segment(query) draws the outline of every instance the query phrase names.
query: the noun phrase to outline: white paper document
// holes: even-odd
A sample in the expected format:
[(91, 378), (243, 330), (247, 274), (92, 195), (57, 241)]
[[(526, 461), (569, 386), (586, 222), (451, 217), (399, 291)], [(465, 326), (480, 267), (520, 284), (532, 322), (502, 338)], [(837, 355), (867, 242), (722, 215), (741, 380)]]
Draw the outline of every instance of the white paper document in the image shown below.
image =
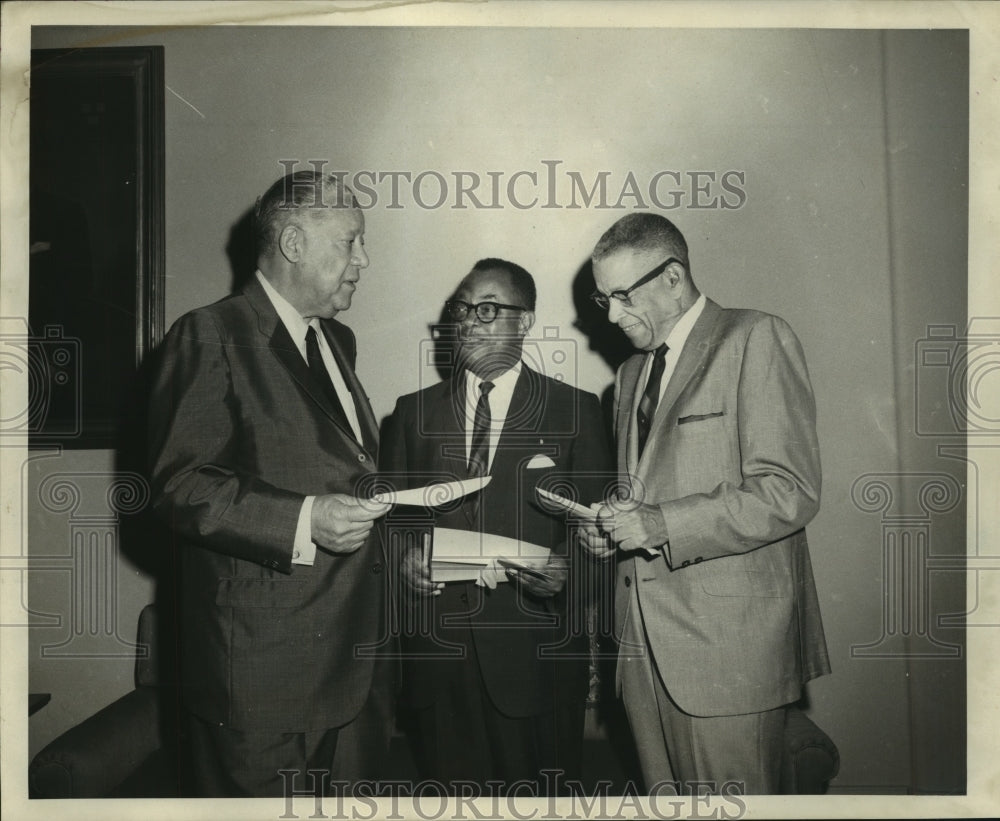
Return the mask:
[(372, 495), (372, 501), (382, 504), (395, 504), (421, 506), (431, 508), (447, 504), (469, 494), (484, 489), (492, 479), (489, 475), (471, 479), (431, 484), (423, 487), (400, 491), (386, 491)]
[(591, 522), (596, 522), (597, 518), (597, 513), (593, 510), (554, 493), (536, 487), (536, 492), (545, 500), (550, 503), (549, 508), (554, 507), (578, 517)]
[[(487, 566), (503, 558), (510, 566), (515, 564), (537, 569), (543, 568), (548, 561), (550, 549), (535, 544), (507, 537), (456, 529), (435, 527), (433, 532), (431, 554), (431, 573), (433, 581), (476, 581)], [(497, 581), (506, 581), (505, 575), (501, 573)]]

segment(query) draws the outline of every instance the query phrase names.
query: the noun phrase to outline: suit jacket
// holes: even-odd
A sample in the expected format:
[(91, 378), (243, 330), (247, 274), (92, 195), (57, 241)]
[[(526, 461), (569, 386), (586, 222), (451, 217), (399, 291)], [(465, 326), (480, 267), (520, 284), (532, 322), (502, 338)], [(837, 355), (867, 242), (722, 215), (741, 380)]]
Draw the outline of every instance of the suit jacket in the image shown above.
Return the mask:
[[(449, 656), (434, 658), (448, 644), (468, 655), (472, 643), (483, 681), (496, 707), (510, 717), (524, 717), (551, 708), (552, 699), (583, 699), (587, 691), (587, 645), (583, 627), (584, 587), (594, 583), (595, 566), (580, 552), (574, 551), (566, 589), (554, 598), (538, 599), (525, 595), (516, 584), (501, 583), (492, 591), (464, 582), (449, 582), (440, 596), (420, 599), (432, 632), (404, 631), (404, 693), (413, 707), (430, 704), (447, 684), (443, 675)], [(440, 511), (435, 519), (438, 526), (512, 537), (566, 552), (567, 524), (563, 516), (546, 512), (538, 503), (535, 486), (555, 487), (588, 503), (602, 498), (611, 467), (610, 449), (597, 397), (541, 375), (522, 364), (490, 472), (492, 481), (481, 493), (477, 510), (471, 501)], [(386, 428), (382, 449), (385, 478), (402, 487), (418, 487), (433, 479), (467, 477), (464, 410), (464, 379), (459, 377), (400, 398)], [(552, 466), (535, 469), (527, 465), (538, 454), (550, 457)], [(544, 655), (546, 645), (560, 660)]]
[(336, 492), (351, 494), (376, 470), (377, 428), (367, 400), (354, 373), (355, 345), (352, 331), (335, 320), (322, 323), (333, 352), (343, 363), (347, 385), (359, 397), (365, 444), (361, 445), (318, 386), (259, 282), (255, 278), (241, 292), (181, 317), (164, 340), (164, 361), (153, 388), (150, 415), (154, 509), (172, 529), (181, 567), (180, 598), (183, 696), (190, 709), (207, 720), (241, 730), (305, 731), (339, 726), (351, 720), (365, 702), (372, 677), (373, 658), (370, 649), (386, 635), (387, 577), (379, 527), (356, 553), (336, 556), (318, 549), (313, 567), (292, 564), (293, 540), (304, 496)]
[(800, 698), (802, 682), (830, 671), (804, 527), (819, 508), (821, 475), (813, 396), (801, 347), (788, 325), (780, 318), (750, 310), (725, 310), (709, 299), (684, 347), (655, 414), (643, 457), (637, 458), (635, 411), (644, 386), (639, 384), (644, 356), (633, 356), (620, 368), (616, 382), (615, 422), (620, 474), (639, 500), (662, 507), (670, 541), (657, 559), (634, 554), (619, 562), (616, 589), (616, 627), (621, 636), (632, 596), (638, 596), (649, 646), (668, 692), (682, 709), (697, 716), (740, 714), (772, 709)]

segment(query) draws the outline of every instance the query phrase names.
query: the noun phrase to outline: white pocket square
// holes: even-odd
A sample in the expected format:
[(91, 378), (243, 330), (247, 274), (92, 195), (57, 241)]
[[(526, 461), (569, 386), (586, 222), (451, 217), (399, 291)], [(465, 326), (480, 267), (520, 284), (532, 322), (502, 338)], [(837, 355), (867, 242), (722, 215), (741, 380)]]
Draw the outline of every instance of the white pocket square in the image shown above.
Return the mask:
[(555, 463), (551, 458), (544, 454), (537, 454), (531, 458), (531, 459), (526, 466), (527, 469), (536, 469), (554, 467)]

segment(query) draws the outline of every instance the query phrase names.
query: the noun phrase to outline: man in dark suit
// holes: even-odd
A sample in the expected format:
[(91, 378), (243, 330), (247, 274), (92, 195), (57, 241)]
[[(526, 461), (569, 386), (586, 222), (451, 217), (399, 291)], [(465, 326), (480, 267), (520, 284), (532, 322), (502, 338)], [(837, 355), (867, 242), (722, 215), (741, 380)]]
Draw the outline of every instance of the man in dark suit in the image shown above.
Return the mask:
[(497, 258), (478, 261), (445, 306), (458, 332), (455, 369), (447, 380), (399, 399), (383, 440), (383, 462), (387, 477), (404, 486), (420, 486), (430, 480), (488, 474), (492, 479), (487, 488), (437, 516), (436, 526), (469, 531), (471, 541), (481, 533), (510, 537), (552, 549), (543, 578), (512, 570), (499, 584), (484, 570), (484, 584), (462, 581), (434, 583), (418, 549), (407, 549), (401, 560), (402, 589), (408, 599), (400, 614), (415, 627), (404, 632), (404, 699), (416, 712), (417, 742), (424, 776), (442, 781), (503, 782), (502, 790), (523, 779), (543, 790), (559, 790), (540, 775), (543, 768), (559, 769), (565, 777), (578, 777), (588, 679), (587, 644), (582, 615), (590, 560), (572, 541), (564, 517), (542, 509), (534, 488), (555, 487), (586, 502), (601, 498), (611, 458), (597, 398), (532, 370), (522, 344), (534, 321), (535, 285), (522, 267)]
[(353, 332), (332, 317), (348, 309), (367, 259), (363, 243), (364, 217), (338, 179), (298, 171), (276, 182), (258, 201), (255, 211), (259, 271), (241, 291), (180, 318), (164, 341), (162, 367), (153, 387), (150, 417), (154, 509), (171, 528), (181, 569), (179, 598), (183, 700), (191, 715), (192, 768), (197, 794), (211, 796), (279, 796), (286, 787), (281, 769), (299, 773), (287, 786), (306, 791), (314, 786), (306, 770), (324, 770), (332, 780), (350, 781), (375, 775), (391, 731), (396, 669), (376, 652), (387, 631), (387, 576), (378, 520), (388, 507), (357, 499), (359, 485), (377, 469), (377, 425), (354, 369), (356, 353)]
[[(594, 297), (640, 352), (625, 362), (616, 377), (615, 420), (619, 474), (632, 497), (625, 502), (611, 501), (600, 507), (599, 526), (585, 533), (591, 549), (598, 556), (618, 555), (615, 623), (621, 641), (617, 679), (637, 745), (647, 790), (660, 781), (705, 782), (712, 791), (737, 781), (748, 794), (777, 792), (785, 707), (800, 698), (804, 682), (830, 671), (804, 528), (818, 510), (821, 478), (813, 396), (801, 346), (784, 320), (758, 311), (725, 309), (700, 294), (692, 279), (687, 246), (677, 227), (660, 215), (639, 213), (622, 218), (604, 234), (593, 252)], [(605, 535), (618, 544), (608, 548)]]

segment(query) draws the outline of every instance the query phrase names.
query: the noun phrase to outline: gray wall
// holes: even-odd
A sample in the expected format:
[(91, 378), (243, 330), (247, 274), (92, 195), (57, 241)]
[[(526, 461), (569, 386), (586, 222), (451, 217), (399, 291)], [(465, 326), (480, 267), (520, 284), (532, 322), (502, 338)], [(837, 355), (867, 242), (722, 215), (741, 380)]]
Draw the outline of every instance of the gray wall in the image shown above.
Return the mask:
[[(565, 171), (579, 171), (587, 182), (606, 169), (612, 206), (630, 170), (643, 186), (657, 171), (745, 171), (745, 201), (740, 208), (692, 208), (724, 190), (696, 197), (688, 184), (678, 207), (666, 212), (688, 237), (696, 283), (722, 305), (760, 308), (786, 317), (802, 339), (817, 397), (824, 470), (823, 508), (808, 531), (835, 673), (809, 686), (810, 713), (839, 745), (844, 763), (833, 788), (844, 792), (963, 791), (964, 661), (935, 657), (934, 644), (961, 644), (961, 630), (933, 625), (931, 641), (913, 626), (893, 632), (892, 619), (907, 604), (882, 588), (894, 571), (885, 548), (895, 514), (850, 496), (858, 477), (883, 473), (895, 507), (927, 522), (934, 549), (959, 553), (964, 547), (964, 507), (930, 515), (919, 505), (921, 478), (900, 479), (900, 473), (949, 473), (964, 480), (965, 464), (937, 456), (936, 441), (915, 435), (916, 344), (929, 324), (966, 325), (967, 40), (963, 32), (397, 29), (212, 28), (145, 31), (34, 29), (33, 47), (158, 44), (166, 46), (167, 321), (230, 292), (233, 276), (226, 250), (234, 227), (259, 194), (282, 173), (279, 158), (328, 159), (331, 168), (443, 173), (453, 184), (449, 201), (439, 209), (419, 208), (405, 183), (399, 209), (388, 208), (388, 183), (377, 186), (381, 199), (366, 215), (370, 263), (346, 320), (359, 336), (359, 372), (379, 417), (390, 412), (396, 396), (421, 386), (420, 343), (456, 280), (482, 255), (510, 257), (537, 275), (539, 328), (554, 327), (573, 364), (567, 375), (585, 389), (603, 393), (614, 373), (574, 325), (573, 282), (598, 235), (625, 211), (612, 208), (454, 208), (453, 171), (492, 172), (547, 174), (542, 160), (560, 160), (558, 202), (571, 202)], [(31, 753), (61, 731), (132, 686), (128, 659), (41, 659), (39, 645), (62, 640), (71, 619), (60, 625), (32, 630), (31, 689), (53, 692), (53, 703), (31, 720)], [(154, 590), (148, 577), (124, 556), (117, 567), (118, 634), (131, 638), (136, 614)], [(36, 461), (25, 472), (29, 500), (43, 477), (52, 471), (111, 471), (112, 454), (92, 451)], [(32, 506), (31, 554), (66, 551), (66, 517)], [(35, 573), (29, 586), (32, 605), (44, 612), (69, 612), (68, 582), (54, 574)], [(938, 573), (929, 605), (932, 615), (964, 610), (964, 586), (958, 573)]]

